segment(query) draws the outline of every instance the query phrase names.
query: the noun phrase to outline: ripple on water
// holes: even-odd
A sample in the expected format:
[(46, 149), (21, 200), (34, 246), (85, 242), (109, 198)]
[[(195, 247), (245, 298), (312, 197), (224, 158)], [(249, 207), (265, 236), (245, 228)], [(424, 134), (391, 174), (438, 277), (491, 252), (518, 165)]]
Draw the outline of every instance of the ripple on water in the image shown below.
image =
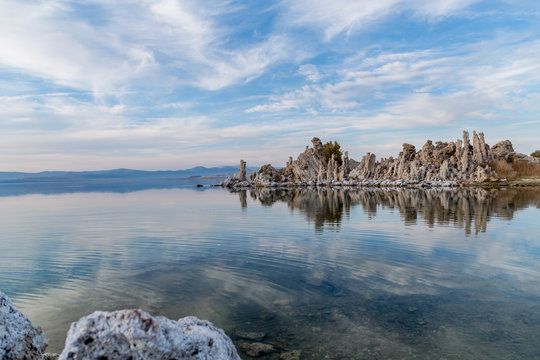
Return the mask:
[(5, 215), (0, 221), (0, 288), (14, 299), (18, 307), (44, 328), (53, 351), (60, 351), (69, 323), (97, 309), (140, 308), (172, 318), (193, 315), (209, 319), (226, 330), (237, 344), (242, 340), (234, 334), (236, 330), (265, 332), (264, 342), (273, 344), (277, 351), (271, 358), (282, 352), (300, 349), (304, 358), (365, 359), (393, 358), (530, 359), (537, 355), (536, 337), (540, 330), (540, 248), (538, 214), (539, 191), (511, 191), (503, 193), (482, 190), (332, 191), (291, 190), (229, 193), (223, 190), (199, 191), (179, 189), (144, 191), (124, 194), (86, 193), (14, 196), (0, 201), (0, 212)]

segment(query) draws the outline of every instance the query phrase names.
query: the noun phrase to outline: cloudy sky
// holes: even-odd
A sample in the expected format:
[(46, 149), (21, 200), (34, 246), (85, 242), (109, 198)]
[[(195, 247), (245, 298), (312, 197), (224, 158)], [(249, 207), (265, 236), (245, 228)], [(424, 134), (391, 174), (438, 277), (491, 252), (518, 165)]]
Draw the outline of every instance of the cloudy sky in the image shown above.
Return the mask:
[(0, 171), (87, 170), (125, 167), (150, 170), (187, 168), (197, 165), (214, 166), (236, 164), (241, 157), (252, 167), (270, 162), (281, 167), (289, 156), (301, 152), (313, 136), (340, 142), (355, 159), (369, 150), (382, 157), (398, 153), (404, 141), (420, 146), (428, 139), (449, 141), (460, 137), (462, 129), (483, 131), (489, 144), (509, 137), (517, 151), (528, 153), (540, 148), (540, 4), (535, 0), (278, 0), (274, 1), (106, 0), (0, 0)]

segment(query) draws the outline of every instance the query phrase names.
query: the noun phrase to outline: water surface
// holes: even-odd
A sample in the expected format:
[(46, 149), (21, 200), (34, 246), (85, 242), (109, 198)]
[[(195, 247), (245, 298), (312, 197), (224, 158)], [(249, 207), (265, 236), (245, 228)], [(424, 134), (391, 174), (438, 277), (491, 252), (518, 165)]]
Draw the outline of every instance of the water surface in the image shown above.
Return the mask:
[(95, 192), (53, 191), (0, 196), (0, 287), (33, 322), (42, 326), (50, 342), (50, 351), (61, 351), (68, 324), (93, 311), (139, 308), (171, 318), (193, 315), (210, 320), (229, 334), (236, 344), (245, 340), (236, 337), (236, 331), (260, 330), (267, 334), (263, 342), (272, 343), (277, 351), (262, 358), (277, 359), (283, 351), (302, 350), (302, 359), (532, 359), (539, 357), (540, 308), (540, 189), (479, 190), (274, 190), (230, 192), (212, 187), (199, 192), (190, 188), (150, 189), (121, 193), (114, 189)]

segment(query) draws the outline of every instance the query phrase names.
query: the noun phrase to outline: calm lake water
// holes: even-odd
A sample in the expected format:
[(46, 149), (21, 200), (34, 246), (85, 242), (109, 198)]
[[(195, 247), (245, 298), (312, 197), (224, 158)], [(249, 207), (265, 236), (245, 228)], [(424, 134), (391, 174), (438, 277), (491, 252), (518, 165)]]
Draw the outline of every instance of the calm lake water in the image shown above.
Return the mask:
[(49, 351), (60, 352), (70, 323), (93, 311), (139, 308), (174, 319), (194, 314), (224, 329), (237, 345), (243, 341), (236, 336), (237, 331), (262, 331), (267, 335), (263, 341), (274, 345), (276, 351), (261, 358), (276, 359), (285, 351), (302, 350), (302, 359), (540, 359), (540, 189), (504, 190), (277, 190), (229, 192), (215, 187), (198, 190), (188, 187), (120, 191), (103, 187), (99, 189), (43, 191), (0, 189), (0, 287), (31, 320), (43, 328), (50, 343)]

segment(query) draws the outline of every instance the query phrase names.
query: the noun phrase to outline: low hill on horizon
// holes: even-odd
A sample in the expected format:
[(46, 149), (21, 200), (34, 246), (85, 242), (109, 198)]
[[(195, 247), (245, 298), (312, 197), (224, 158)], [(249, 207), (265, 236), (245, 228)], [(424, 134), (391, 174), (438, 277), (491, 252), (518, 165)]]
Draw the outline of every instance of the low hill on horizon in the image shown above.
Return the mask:
[[(198, 166), (193, 168), (178, 170), (165, 170), (151, 171), (128, 169), (117, 169), (89, 171), (46, 171), (34, 173), (20, 172), (0, 172), (0, 181), (43, 181), (66, 180), (72, 180), (79, 179), (83, 180), (102, 179), (176, 179), (224, 175), (230, 175), (238, 172), (238, 166), (208, 167)], [(249, 167), (248, 171), (255, 171), (259, 168)]]

